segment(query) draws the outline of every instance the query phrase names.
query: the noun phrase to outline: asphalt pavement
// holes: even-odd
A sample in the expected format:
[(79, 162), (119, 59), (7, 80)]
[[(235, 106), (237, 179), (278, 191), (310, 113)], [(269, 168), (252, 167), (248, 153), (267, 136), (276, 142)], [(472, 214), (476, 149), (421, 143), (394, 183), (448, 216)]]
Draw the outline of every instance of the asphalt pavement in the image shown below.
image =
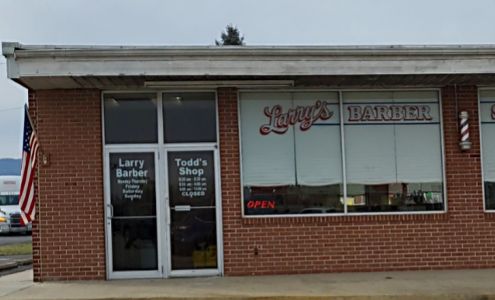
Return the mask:
[(24, 235), (20, 234), (22, 235), (0, 235), (0, 246), (7, 245), (24, 243), (33, 241), (31, 235)]

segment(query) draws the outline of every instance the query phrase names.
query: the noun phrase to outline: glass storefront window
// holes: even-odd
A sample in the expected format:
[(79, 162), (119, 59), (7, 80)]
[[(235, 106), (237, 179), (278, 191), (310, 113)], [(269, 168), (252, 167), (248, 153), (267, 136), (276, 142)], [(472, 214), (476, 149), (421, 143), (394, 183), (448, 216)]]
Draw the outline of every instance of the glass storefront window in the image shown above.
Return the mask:
[(439, 104), (437, 92), (431, 91), (401, 92), (393, 91), (385, 92), (343, 92), (344, 130), (346, 158), (347, 207), (349, 212), (382, 212), (443, 210), (442, 159)]
[(480, 111), (481, 131), (482, 149), (483, 171), (485, 202), (485, 208), (488, 210), (495, 210), (495, 131), (495, 90), (480, 90)]
[[(312, 214), (344, 213), (347, 209), (349, 213), (369, 212), (440, 211), (444, 209), (442, 151), (439, 96), (437, 91), (395, 91), (379, 92), (342, 92), (342, 108), (339, 103), (339, 94), (331, 92), (243, 92), (240, 97), (240, 115), (242, 158), (243, 202), (245, 215)], [(345, 152), (346, 179), (342, 177), (343, 159), (342, 147)], [(345, 144), (341, 146), (341, 130), (343, 131)], [(339, 120), (342, 109), (343, 121)]]
[(154, 152), (144, 152), (142, 153), (113, 153), (109, 154), (110, 172), (110, 192), (111, 218), (113, 260), (113, 271), (146, 270), (158, 270), (158, 263), (156, 209), (156, 192), (155, 161)]
[(244, 187), (244, 211), (246, 215), (276, 214), (343, 213), (341, 145), (338, 102), (338, 94), (333, 92), (265, 93), (250, 93), (241, 94), (240, 110), (242, 153), (242, 172)]
[(147, 94), (127, 93), (125, 94), (106, 94), (104, 98), (104, 110), (105, 144), (127, 144), (154, 143), (158, 143), (157, 108), (156, 94)]
[(215, 94), (210, 92), (192, 92), (188, 93), (163, 93), (164, 139), (166, 143), (216, 142), (217, 129), (216, 128), (216, 109)]

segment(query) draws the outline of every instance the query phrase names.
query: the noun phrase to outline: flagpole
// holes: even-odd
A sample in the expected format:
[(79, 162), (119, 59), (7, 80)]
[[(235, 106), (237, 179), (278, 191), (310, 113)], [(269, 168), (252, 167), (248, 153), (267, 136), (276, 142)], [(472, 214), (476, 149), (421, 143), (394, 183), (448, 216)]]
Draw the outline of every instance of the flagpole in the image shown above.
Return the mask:
[[(40, 187), (39, 180), (40, 165), (40, 161), (41, 160), (37, 159), (37, 165), (36, 174), (37, 178), (36, 183), (37, 181), (38, 199), (37, 203), (38, 209), (38, 217), (39, 239), (39, 247), (38, 252), (39, 250), (40, 270), (40, 275), (39, 273), (40, 282), (43, 282), (42, 275), (43, 277), (42, 265), (43, 267), (42, 258), (42, 246), (43, 244), (41, 238), (42, 240), (41, 220), (42, 222), (41, 215)], [(28, 112), (28, 117), (34, 132), (35, 132), (36, 135), (36, 130), (34, 126), (30, 116), (29, 111)], [(42, 152), (41, 145), (41, 143), (39, 143), (39, 148), (40, 148), (37, 154), (38, 158)], [(36, 126), (38, 123), (38, 113), (36, 113)]]
[[(27, 116), (30, 123), (31, 127), (32, 128), (35, 133), (36, 131), (36, 130), (33, 124), (34, 124), (29, 113), (29, 110), (28, 105), (26, 102), (24, 106), (25, 107), (25, 111), (27, 111)], [(37, 115), (36, 118), (37, 120)]]
[[(40, 271), (39, 276), (40, 282), (43, 282), (42, 278), (43, 274), (42, 269), (42, 251), (41, 249), (43, 244), (41, 240), (42, 239), (41, 212), (41, 203), (39, 198), (40, 194), (39, 173), (40, 160), (38, 158), (36, 161), (37, 166), (36, 167), (36, 179), (37, 195), (38, 201), (36, 201), (38, 220), (38, 233), (39, 239), (38, 243), (39, 261), (39, 267)], [(37, 133), (30, 115), (27, 102), (24, 106), (25, 106), (26, 115), (33, 131), (35, 135)], [(37, 155), (39, 156), (42, 151), (38, 151)], [(38, 121), (38, 114), (36, 114), (36, 121)], [(41, 150), (41, 144), (39, 149)]]

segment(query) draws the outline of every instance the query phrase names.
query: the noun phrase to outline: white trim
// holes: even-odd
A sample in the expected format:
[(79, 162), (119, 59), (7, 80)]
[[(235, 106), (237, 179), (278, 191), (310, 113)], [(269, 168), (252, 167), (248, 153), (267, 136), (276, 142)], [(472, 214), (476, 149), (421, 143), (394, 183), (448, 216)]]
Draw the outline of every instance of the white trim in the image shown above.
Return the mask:
[(360, 216), (366, 216), (389, 215), (399, 216), (402, 215), (424, 215), (441, 214), (445, 214), (447, 211), (402, 211), (398, 212), (362, 212), (364, 213), (356, 212), (348, 212), (347, 214), (343, 213), (329, 213), (307, 214), (291, 214), (269, 215), (246, 215), (242, 217), (246, 219), (269, 218), (298, 218), (321, 217), (325, 218), (332, 217), (337, 217)]
[(491, 213), (489, 214), (495, 213), (495, 209), (487, 209), (486, 206), (486, 197), (484, 173), (484, 169), (483, 148), (482, 127), (481, 114), (481, 91), (486, 90), (494, 90), (495, 92), (495, 87), (479, 87), (477, 91), (478, 95), (477, 94), (478, 104), (478, 123), (479, 133), (478, 131), (480, 146), (480, 154), (481, 174), (482, 196), (483, 207), (483, 211), (486, 213)]
[[(174, 90), (170, 89), (164, 90), (138, 89), (140, 90), (109, 90), (101, 92), (101, 121), (103, 156), (103, 178), (104, 192), (105, 242), (106, 274), (107, 279), (152, 278), (184, 277), (189, 276), (213, 276), (223, 275), (224, 271), (223, 256), (223, 237), (221, 175), (219, 143), (220, 138), (217, 91), (213, 89), (192, 90), (188, 89)], [(216, 214), (217, 254), (217, 269), (207, 269), (171, 271), (171, 257), (169, 249), (170, 242), (169, 229), (168, 184), (167, 151), (198, 151), (200, 150), (213, 151), (215, 163)], [(110, 200), (110, 190), (108, 157), (110, 153), (127, 153), (130, 152), (153, 152), (155, 156), (155, 168), (157, 201), (156, 206), (158, 271), (126, 271), (112, 272), (112, 240), (111, 223), (108, 218), (110, 213), (108, 204)], [(174, 93), (177, 92), (207, 92), (215, 94), (216, 127), (216, 142), (186, 143), (164, 143), (163, 93)], [(111, 94), (142, 94), (140, 93), (156, 94), (155, 98), (157, 102), (157, 132), (158, 136), (157, 143), (137, 144), (105, 144), (105, 113), (104, 100), (106, 95)]]
[(443, 202), (444, 200), (443, 212), (447, 213), (448, 209), (448, 204), (447, 197), (448, 199), (447, 191), (447, 187), (446, 164), (446, 160), (444, 134), (444, 130), (443, 123), (444, 125), (443, 116), (443, 104), (442, 91), (439, 87), (439, 89), (436, 89), (439, 103), (440, 130), (441, 149), (442, 159), (442, 177), (443, 183), (442, 181), (443, 189)]
[(294, 80), (199, 80), (197, 81), (191, 80), (187, 81), (145, 81), (144, 84), (145, 87), (153, 88), (184, 89), (199, 88), (210, 88), (233, 87), (256, 88), (264, 88), (271, 87), (269, 88), (280, 87), (294, 87)]
[[(161, 253), (163, 245), (161, 229), (159, 225), (159, 219), (161, 219), (160, 202), (160, 185), (156, 184), (159, 175), (158, 158), (158, 146), (146, 148), (144, 147), (137, 147), (135, 148), (127, 147), (108, 149), (104, 149), (104, 156), (107, 158), (104, 166), (105, 177), (104, 175), (104, 186), (105, 194), (104, 198), (105, 208), (105, 215), (106, 241), (107, 277), (108, 279), (141, 278), (159, 278), (163, 276), (161, 272), (161, 266), (163, 265)], [(113, 153), (154, 153), (155, 183), (155, 198), (156, 216), (157, 252), (157, 270), (135, 271), (113, 271), (113, 261), (112, 228), (111, 220), (109, 216), (111, 207), (110, 184), (109, 155)]]
[(108, 162), (105, 145), (105, 133), (104, 110), (104, 97), (103, 93), (100, 93), (100, 104), (101, 110), (100, 114), (101, 126), (102, 156), (103, 170), (103, 183), (104, 217), (104, 224), (105, 246), (105, 253), (106, 279), (110, 279), (112, 258), (111, 253), (112, 253), (111, 242), (111, 221), (109, 221), (109, 209), (107, 204), (110, 198), (110, 185), (107, 179), (107, 176), (109, 179), (109, 173), (107, 168)]
[(342, 178), (343, 197), (344, 207), (344, 214), (348, 214), (347, 199), (347, 185), (345, 184), (346, 180), (346, 169), (347, 171), (346, 164), (345, 144), (344, 123), (344, 106), (343, 102), (342, 91), (338, 91), (339, 103), (339, 119), (340, 123), (339, 126), (340, 131), (341, 153)]
[(3, 56), (13, 56), (21, 52), (21, 56), (53, 56), (57, 54), (66, 57), (80, 57), (84, 55), (100, 57), (108, 57), (116, 54), (139, 55), (154, 57), (167, 54), (171, 56), (202, 56), (209, 54), (218, 56), (243, 55), (249, 56), (264, 55), (274, 55), (299, 56), (303, 54), (310, 55), (339, 55), (346, 56), (353, 55), (394, 56), (399, 54), (408, 55), (473, 55), (487, 55), (495, 52), (495, 44), (454, 44), (392, 45), (292, 45), (282, 46), (278, 45), (246, 46), (241, 47), (235, 46), (135, 46), (103, 45), (37, 45), (23, 44), (16, 42), (2, 42)]
[[(470, 74), (489, 74), (495, 72), (495, 67), (492, 62), (495, 57), (495, 45), (446, 45), (332, 46), (246, 46), (240, 47), (192, 46), (144, 46), (140, 47), (124, 46), (110, 46), (24, 45), (17, 43), (3, 43), (4, 55), (7, 59), (8, 74), (10, 78), (25, 79), (40, 78), (47, 81), (50, 77), (91, 76), (261, 76), (350, 75)], [(70, 80), (60, 83), (60, 87), (75, 84)]]
[(164, 143), (164, 124), (163, 105), (163, 92), (157, 92), (157, 111), (158, 109), (157, 121), (158, 131), (157, 129), (158, 139), (158, 144), (160, 145)]
[(441, 87), (422, 87), (416, 88), (412, 87), (384, 88), (349, 88), (335, 89), (315, 88), (315, 89), (304, 87), (305, 88), (293, 87), (295, 88), (275, 89), (277, 90), (271, 89), (258, 89), (254, 90), (250, 89), (239, 89), (238, 91), (241, 93), (247, 93), (251, 92), (255, 93), (264, 92), (364, 92), (368, 91), (373, 92), (399, 91), (432, 91), (441, 90)]
[(244, 197), (243, 172), (243, 157), (242, 153), (241, 122), (241, 112), (240, 95), (242, 91), (238, 89), (237, 92), (236, 100), (237, 110), (237, 116), (238, 138), (238, 143), (239, 165), (239, 174), (240, 188), (241, 200), (240, 198), (241, 204), (241, 216), (245, 218)]
[[(447, 213), (447, 188), (445, 162), (445, 153), (443, 129), (443, 113), (441, 88), (397, 88), (375, 89), (368, 88), (364, 89), (320, 89), (302, 88), (304, 89), (292, 88), (294, 89), (260, 90), (238, 90), (237, 96), (238, 106), (237, 116), (238, 120), (239, 144), (240, 185), (241, 196), (242, 218), (250, 219), (251, 218), (289, 218), (296, 217), (300, 218), (311, 217), (330, 217), (353, 216), (364, 216), (368, 215), (372, 216), (381, 215), (418, 215), (441, 214)], [(245, 215), (244, 208), (244, 190), (242, 168), (242, 139), (240, 111), (240, 94), (252, 92), (285, 92), (339, 92), (339, 101), (340, 111), (344, 110), (340, 104), (344, 104), (341, 98), (341, 93), (346, 92), (364, 92), (368, 91), (372, 92), (389, 91), (436, 91), (439, 106), (440, 126), (440, 135), (442, 167), (442, 174), (443, 206), (443, 210), (433, 211), (409, 211), (387, 212), (347, 212), (347, 194), (344, 192), (344, 213), (301, 214), (259, 215)], [(346, 183), (347, 179), (343, 176), (343, 184), (346, 192)], [(345, 151), (340, 154), (345, 158)], [(343, 138), (345, 143), (345, 136), (341, 133)], [(344, 130), (341, 123), (341, 132)], [(345, 150), (345, 145), (343, 143), (342, 146)], [(343, 122), (343, 118), (341, 115), (341, 122)], [(345, 165), (345, 161), (342, 163)]]
[[(167, 210), (166, 217), (170, 217), (168, 181), (168, 152), (190, 152), (203, 151), (207, 152), (212, 151), (214, 162), (215, 202), (216, 235), (217, 259), (217, 269), (200, 269), (178, 270), (172, 270), (171, 240), (169, 238), (166, 247), (168, 253), (167, 257), (168, 263), (166, 267), (166, 274), (170, 277), (199, 276), (204, 276), (223, 275), (223, 233), (222, 222), (221, 187), (218, 180), (220, 176), (219, 171), (220, 167), (218, 146), (214, 145), (188, 144), (187, 146), (177, 147), (172, 147), (162, 146), (162, 150), (164, 157), (162, 164), (165, 168), (165, 173), (166, 197), (165, 201)], [(166, 236), (171, 237), (171, 221), (168, 221), (165, 228)]]
[(170, 273), (170, 277), (176, 278), (183, 277), (189, 277), (210, 276), (216, 276), (223, 275), (216, 269), (196, 269), (192, 270), (177, 270), (173, 271)]

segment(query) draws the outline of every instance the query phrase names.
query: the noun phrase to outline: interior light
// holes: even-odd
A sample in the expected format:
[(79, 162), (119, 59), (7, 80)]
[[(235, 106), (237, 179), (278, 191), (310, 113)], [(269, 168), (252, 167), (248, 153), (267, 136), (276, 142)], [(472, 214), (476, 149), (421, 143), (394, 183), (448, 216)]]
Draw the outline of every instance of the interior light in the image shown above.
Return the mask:
[(120, 106), (119, 102), (114, 98), (109, 98), (108, 101), (109, 99), (109, 104), (114, 107), (116, 107)]

